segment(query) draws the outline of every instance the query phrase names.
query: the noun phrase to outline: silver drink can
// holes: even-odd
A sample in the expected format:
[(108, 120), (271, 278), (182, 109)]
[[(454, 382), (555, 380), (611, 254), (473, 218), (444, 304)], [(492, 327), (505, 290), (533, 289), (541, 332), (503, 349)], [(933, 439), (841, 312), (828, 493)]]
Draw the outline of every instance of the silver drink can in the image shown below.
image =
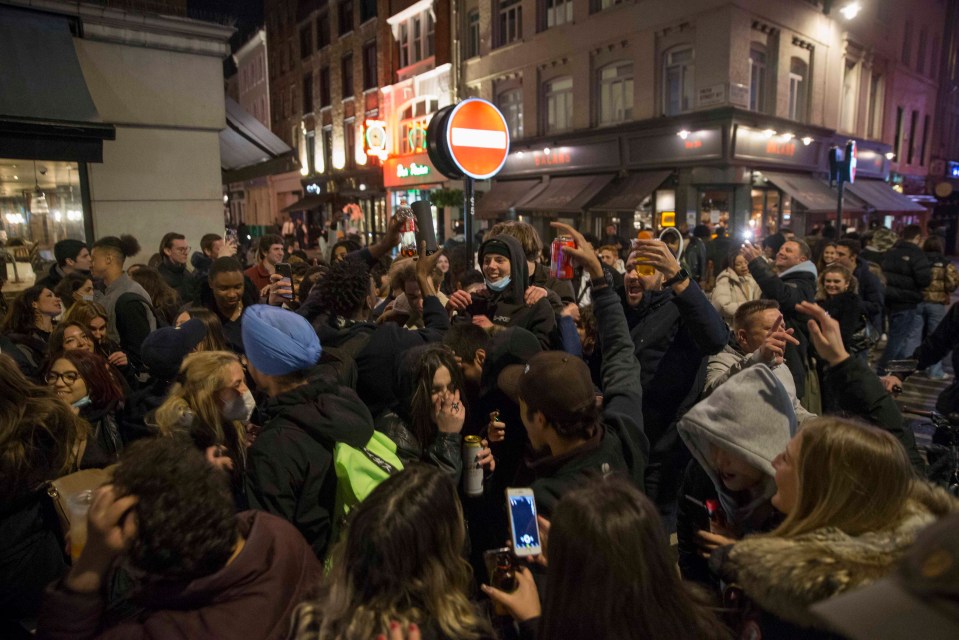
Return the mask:
[(483, 495), (483, 481), (484, 473), (482, 468), (478, 461), (479, 454), (482, 449), (482, 442), (480, 436), (465, 436), (463, 444), (463, 486), (465, 495), (471, 497), (477, 497)]

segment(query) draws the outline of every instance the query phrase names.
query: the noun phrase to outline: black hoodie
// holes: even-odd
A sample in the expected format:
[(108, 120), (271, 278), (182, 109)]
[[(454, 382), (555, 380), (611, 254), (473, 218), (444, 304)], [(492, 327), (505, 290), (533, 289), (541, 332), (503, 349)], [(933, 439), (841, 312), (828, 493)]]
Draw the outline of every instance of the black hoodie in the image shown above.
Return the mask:
[(496, 292), (490, 289), (473, 295), (473, 303), (465, 310), (469, 316), (486, 315), (494, 325), (504, 327), (520, 327), (532, 332), (537, 338), (544, 349), (549, 349), (551, 341), (551, 336), (556, 326), (556, 319), (548, 298), (543, 298), (531, 306), (526, 305), (524, 297), (530, 282), (526, 257), (519, 242), (510, 236), (501, 235), (488, 238), (479, 248), (479, 259), (481, 264), (492, 242), (505, 245), (509, 253), (511, 273), (511, 282), (503, 292)]
[(359, 448), (364, 447), (373, 435), (373, 420), (369, 411), (352, 390), (318, 379), (270, 399), (263, 411), (267, 418), (259, 434), (248, 452), (246, 490), (251, 508), (260, 509), (281, 516), (295, 525), (310, 544), (319, 559), (325, 555), (332, 526), (337, 482), (333, 461), (333, 448), (338, 441)]
[[(197, 302), (199, 306), (206, 308), (216, 314), (221, 322), (228, 347), (237, 354), (245, 353), (242, 340), (242, 314), (236, 321), (232, 321), (221, 314), (212, 289), (208, 280), (204, 279), (200, 283)], [(242, 303), (245, 309), (258, 303), (259, 297), (257, 290), (249, 278), (244, 276), (244, 292), (242, 298)], [(192, 305), (185, 305), (180, 311), (186, 310)]]

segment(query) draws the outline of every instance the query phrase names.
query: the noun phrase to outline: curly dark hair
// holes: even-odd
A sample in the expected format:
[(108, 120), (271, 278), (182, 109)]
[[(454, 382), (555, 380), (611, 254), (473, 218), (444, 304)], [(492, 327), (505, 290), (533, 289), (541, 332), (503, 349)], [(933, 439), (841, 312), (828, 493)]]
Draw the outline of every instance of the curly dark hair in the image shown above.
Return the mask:
[[(451, 379), (451, 390), (463, 390), (464, 386), (461, 370), (452, 351), (443, 344), (432, 344), (427, 346), (412, 349), (405, 354), (402, 365), (407, 372), (400, 374), (400, 385), (413, 392), (409, 395), (409, 427), (424, 453), (435, 439), (438, 429), (433, 419), (433, 407), (432, 396), (434, 375), (441, 366), (448, 369)], [(412, 387), (405, 379), (409, 374)], [(465, 403), (465, 397), (460, 400)]]
[(141, 247), (137, 239), (133, 235), (124, 234), (119, 237), (113, 236), (109, 236), (101, 238), (94, 243), (92, 248), (106, 249), (118, 254), (123, 259), (137, 255), (140, 251)]
[(49, 287), (39, 284), (24, 290), (12, 302), (0, 330), (4, 333), (16, 333), (27, 334), (35, 329), (37, 322), (37, 313), (32, 304), (37, 302), (41, 294)]
[(134, 508), (138, 524), (137, 536), (129, 552), (131, 564), (157, 578), (186, 582), (210, 575), (223, 568), (233, 552), (238, 534), (233, 502), (226, 478), (206, 461), (203, 455), (190, 444), (171, 438), (160, 438), (155, 440), (135, 442), (123, 453), (113, 475), (114, 484), (119, 496), (136, 495), (139, 501)]
[(323, 303), (324, 310), (335, 316), (350, 317), (363, 308), (366, 300), (370, 293), (371, 285), (369, 269), (362, 261), (350, 259), (334, 262), (330, 268), (328, 274), (316, 285), (319, 289), (319, 296)]

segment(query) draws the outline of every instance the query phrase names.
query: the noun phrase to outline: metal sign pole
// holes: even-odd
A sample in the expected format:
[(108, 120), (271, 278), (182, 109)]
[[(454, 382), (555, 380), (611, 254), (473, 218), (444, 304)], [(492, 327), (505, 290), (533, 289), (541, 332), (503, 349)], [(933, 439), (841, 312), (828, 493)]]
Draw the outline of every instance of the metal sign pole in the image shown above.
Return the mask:
[[(842, 227), (842, 211), (843, 193), (845, 181), (841, 175), (837, 183), (837, 189), (838, 193), (837, 204), (837, 216), (836, 225), (837, 233)], [(841, 237), (841, 233), (840, 231), (837, 237)]]
[(473, 270), (475, 263), (475, 259), (473, 251), (473, 215), (475, 199), (474, 188), (474, 181), (470, 176), (464, 176), (464, 195), (463, 218), (465, 239), (466, 247), (469, 258), (469, 268)]

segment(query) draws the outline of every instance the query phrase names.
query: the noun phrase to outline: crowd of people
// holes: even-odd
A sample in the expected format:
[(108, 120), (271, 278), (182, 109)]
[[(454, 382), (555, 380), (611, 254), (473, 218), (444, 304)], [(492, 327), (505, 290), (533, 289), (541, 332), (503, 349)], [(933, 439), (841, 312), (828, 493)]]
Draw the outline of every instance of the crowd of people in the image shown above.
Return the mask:
[[(571, 280), (550, 269), (541, 236), (528, 223), (512, 221), (491, 226), (473, 257), (456, 236), (439, 252), (396, 255), (405, 219), (395, 218), (384, 236), (369, 246), (342, 238), (318, 258), (300, 251), (294, 225), (256, 240), (248, 264), (231, 240), (207, 233), (193, 255), (184, 234), (169, 232), (147, 263), (134, 263), (142, 248), (130, 235), (58, 242), (50, 270), (12, 300), (0, 331), (0, 636), (7, 638), (293, 638), (300, 639), (884, 638), (959, 637), (959, 500), (927, 478), (929, 461), (893, 398), (909, 371), (889, 364), (913, 357), (920, 375), (944, 380), (943, 359), (959, 357), (959, 310), (949, 304), (959, 278), (938, 237), (924, 238), (919, 226), (840, 236), (829, 226), (804, 240), (784, 228), (755, 245), (705, 225), (627, 241), (613, 226), (599, 239), (554, 221), (574, 268)], [(534, 498), (542, 553), (512, 556), (505, 490), (529, 487)], [(959, 413), (959, 384), (954, 379), (937, 406), (944, 415)], [(491, 549), (510, 563), (489, 567)]]

